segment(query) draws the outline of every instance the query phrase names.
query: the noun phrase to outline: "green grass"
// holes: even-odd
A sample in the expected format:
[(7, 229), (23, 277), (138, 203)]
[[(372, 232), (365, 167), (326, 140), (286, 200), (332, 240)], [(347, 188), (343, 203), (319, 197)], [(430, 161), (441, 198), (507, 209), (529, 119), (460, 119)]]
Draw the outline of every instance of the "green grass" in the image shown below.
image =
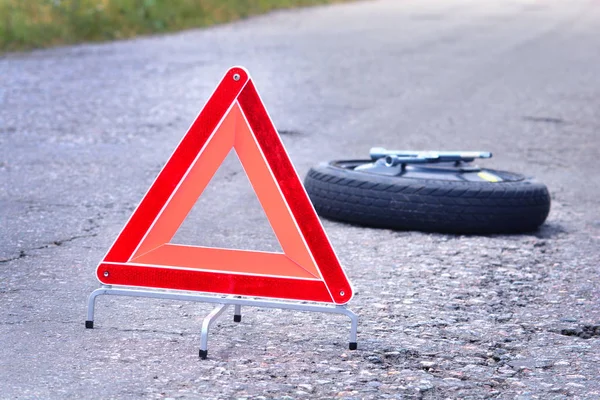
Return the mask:
[(189, 28), (202, 27), (243, 18), (276, 9), (336, 2), (344, 0), (0, 0), (0, 52), (20, 50), (89, 41), (102, 41), (126, 38), (141, 34), (146, 34), (180, 30)]

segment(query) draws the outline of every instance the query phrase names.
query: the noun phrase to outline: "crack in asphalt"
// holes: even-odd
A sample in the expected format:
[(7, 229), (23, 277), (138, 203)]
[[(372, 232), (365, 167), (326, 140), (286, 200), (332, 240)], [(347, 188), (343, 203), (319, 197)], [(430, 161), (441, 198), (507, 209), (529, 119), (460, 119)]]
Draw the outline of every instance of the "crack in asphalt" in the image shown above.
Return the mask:
[(567, 122), (561, 118), (551, 117), (545, 117), (527, 116), (523, 116), (522, 119), (526, 121), (533, 122), (551, 123), (554, 124), (563, 124)]
[(25, 250), (20, 250), (19, 255), (18, 255), (14, 257), (3, 259), (0, 260), (0, 263), (5, 263), (23, 258), (27, 256)]
[[(50, 242), (37, 247), (27, 249), (23, 249), (19, 250), (19, 254), (15, 256), (7, 258), (0, 259), (0, 264), (6, 263), (24, 258), (29, 256), (28, 252), (61, 246), (74, 240), (82, 238), (96, 237), (99, 234), (95, 233), (90, 233), (101, 226), (96, 220), (98, 219), (102, 219), (102, 213), (98, 213), (95, 217), (86, 219), (90, 226), (81, 229), (85, 234), (76, 235), (63, 239), (54, 240)], [(66, 207), (70, 205), (64, 205)]]
[(123, 328), (111, 327), (110, 330), (116, 330), (122, 332), (128, 332), (149, 333), (156, 333), (163, 334), (180, 336), (184, 336), (184, 332), (176, 332), (168, 331), (153, 329), (128, 328)]
[[(24, 258), (29, 256), (28, 252), (61, 246), (66, 243), (70, 242), (77, 239), (83, 238), (96, 237), (98, 233), (90, 233), (92, 234), (77, 235), (64, 239), (55, 240), (49, 243), (36, 247), (24, 250), (20, 250), (19, 255), (10, 258), (0, 259), (0, 264), (6, 263)], [(88, 232), (96, 227), (88, 228), (83, 230)]]
[(300, 131), (296, 130), (278, 130), (279, 135), (295, 136), (299, 136), (304, 135), (304, 133)]
[(45, 292), (47, 291), (42, 289), (26, 288), (0, 288), (0, 294), (14, 293), (25, 292), (23, 291), (36, 292)]

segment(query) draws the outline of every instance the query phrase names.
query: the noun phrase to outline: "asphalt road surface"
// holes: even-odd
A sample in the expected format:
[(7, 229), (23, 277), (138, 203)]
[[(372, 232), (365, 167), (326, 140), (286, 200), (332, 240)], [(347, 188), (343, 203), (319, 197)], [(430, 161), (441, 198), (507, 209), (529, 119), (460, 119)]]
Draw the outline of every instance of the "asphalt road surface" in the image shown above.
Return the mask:
[[(600, 398), (600, 372), (600, 174), (600, 4), (594, 0), (391, 1), (373, 1), (280, 12), (214, 28), (112, 43), (76, 46), (0, 56), (0, 398), (357, 398)], [(210, 333), (208, 361), (198, 360), (200, 326), (211, 305), (163, 300), (100, 297), (94, 330), (84, 330), (86, 298), (99, 284), (95, 277), (96, 266), (226, 70), (233, 65), (247, 66), (301, 176), (313, 165), (327, 159), (362, 157), (375, 145), (400, 148), (490, 150), (495, 157), (483, 165), (535, 176), (550, 187), (553, 208), (545, 225), (538, 232), (522, 235), (462, 236), (368, 229), (324, 220), (325, 228), (357, 292), (349, 306), (360, 315), (358, 351), (347, 351), (349, 322), (341, 317), (247, 307), (240, 325), (225, 317)], [(219, 172), (176, 236), (177, 243), (271, 250), (279, 248), (238, 161), (232, 155)]]

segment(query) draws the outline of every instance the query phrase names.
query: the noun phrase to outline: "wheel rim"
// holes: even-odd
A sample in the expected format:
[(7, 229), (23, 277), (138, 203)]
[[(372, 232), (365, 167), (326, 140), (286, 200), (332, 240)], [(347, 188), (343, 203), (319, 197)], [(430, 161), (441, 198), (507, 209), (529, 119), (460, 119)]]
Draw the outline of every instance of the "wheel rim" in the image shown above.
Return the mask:
[[(330, 162), (330, 165), (337, 168), (353, 171), (357, 173), (407, 179), (422, 179), (446, 181), (457, 181), (489, 183), (510, 182), (524, 181), (525, 177), (519, 174), (478, 167), (470, 164), (463, 164), (457, 165), (453, 163), (425, 164), (421, 164), (387, 167), (382, 165), (374, 166), (373, 160), (341, 160)], [(355, 168), (370, 165), (375, 167), (369, 168), (356, 170)]]

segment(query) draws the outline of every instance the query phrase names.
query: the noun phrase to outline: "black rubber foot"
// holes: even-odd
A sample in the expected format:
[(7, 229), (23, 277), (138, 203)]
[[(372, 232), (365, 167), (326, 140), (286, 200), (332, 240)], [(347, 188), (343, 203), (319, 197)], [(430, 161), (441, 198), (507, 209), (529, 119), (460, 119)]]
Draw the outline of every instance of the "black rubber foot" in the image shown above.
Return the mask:
[(234, 317), (233, 321), (236, 322), (241, 322), (242, 318), (242, 316), (240, 315), (234, 315)]
[(356, 350), (357, 348), (357, 342), (350, 342), (349, 345), (349, 350)]
[(94, 327), (94, 321), (92, 321), (86, 320), (85, 323), (85, 327), (88, 329), (93, 329)]
[(208, 351), (206, 350), (201, 350), (200, 348), (199, 353), (199, 357), (202, 359), (207, 359), (207, 355)]

